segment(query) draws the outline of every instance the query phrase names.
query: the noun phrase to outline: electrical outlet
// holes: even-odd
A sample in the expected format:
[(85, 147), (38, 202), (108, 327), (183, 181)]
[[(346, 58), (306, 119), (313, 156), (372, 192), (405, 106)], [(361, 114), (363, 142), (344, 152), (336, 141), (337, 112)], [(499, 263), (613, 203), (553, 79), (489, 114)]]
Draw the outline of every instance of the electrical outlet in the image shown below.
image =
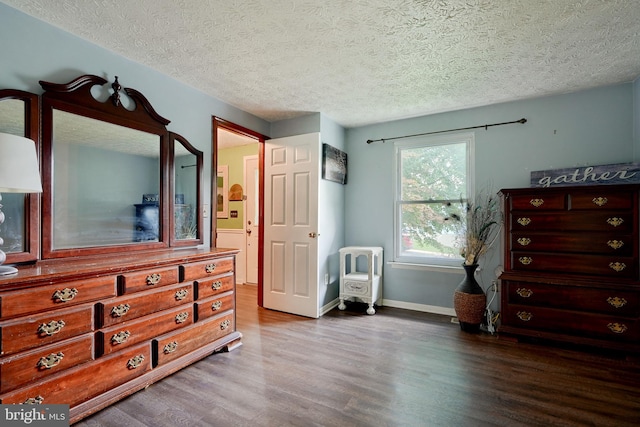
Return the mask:
[(209, 215), (209, 205), (207, 204), (203, 204), (203, 218), (207, 218)]

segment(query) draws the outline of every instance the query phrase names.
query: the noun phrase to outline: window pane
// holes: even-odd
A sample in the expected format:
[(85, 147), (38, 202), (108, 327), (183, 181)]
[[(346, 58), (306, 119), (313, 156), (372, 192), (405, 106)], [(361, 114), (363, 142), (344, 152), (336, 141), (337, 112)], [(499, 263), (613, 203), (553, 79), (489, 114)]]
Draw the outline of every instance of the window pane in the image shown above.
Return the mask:
[(440, 203), (418, 204), (402, 204), (400, 213), (402, 230), (401, 243), (401, 256), (414, 257), (441, 257), (455, 259), (460, 257), (458, 246), (456, 242), (460, 219), (464, 219), (463, 212), (463, 205), (457, 202), (452, 204)]
[(404, 201), (435, 200), (453, 200), (466, 199), (466, 173), (467, 169), (466, 162), (466, 143), (456, 143), (414, 148), (406, 148), (401, 150), (401, 191), (400, 198)]

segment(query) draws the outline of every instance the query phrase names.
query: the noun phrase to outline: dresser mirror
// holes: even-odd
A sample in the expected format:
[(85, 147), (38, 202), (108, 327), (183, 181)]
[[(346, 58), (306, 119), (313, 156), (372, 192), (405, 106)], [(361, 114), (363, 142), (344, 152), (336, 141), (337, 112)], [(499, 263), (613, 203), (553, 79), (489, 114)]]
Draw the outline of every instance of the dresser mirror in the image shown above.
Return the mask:
[(172, 191), (174, 202), (173, 207), (172, 246), (190, 245), (194, 243), (201, 243), (202, 218), (197, 208), (200, 204), (200, 186), (203, 161), (203, 153), (195, 148), (185, 139), (179, 135), (171, 133), (170, 138), (173, 149), (173, 182)]
[[(121, 87), (117, 79), (109, 86), (104, 78), (86, 75), (65, 84), (39, 82), (45, 91), (41, 102), (43, 173), (42, 258), (53, 258), (167, 248), (171, 246), (194, 246), (200, 243), (200, 185), (202, 162), (196, 150), (182, 137), (176, 138), (165, 128), (169, 121), (158, 114), (142, 94), (133, 89)], [(184, 164), (196, 165), (184, 170), (179, 167)], [(175, 219), (180, 214), (185, 221)], [(174, 167), (174, 160), (182, 163)]]
[[(3, 193), (1, 202), (5, 220), (0, 231), (0, 235), (4, 242), (0, 248), (7, 254), (7, 264), (36, 260), (38, 256), (38, 221), (39, 215), (37, 194), (9, 193)], [(23, 91), (0, 89), (0, 132), (27, 137), (35, 140), (37, 145), (39, 135), (38, 126), (38, 100), (37, 96)]]

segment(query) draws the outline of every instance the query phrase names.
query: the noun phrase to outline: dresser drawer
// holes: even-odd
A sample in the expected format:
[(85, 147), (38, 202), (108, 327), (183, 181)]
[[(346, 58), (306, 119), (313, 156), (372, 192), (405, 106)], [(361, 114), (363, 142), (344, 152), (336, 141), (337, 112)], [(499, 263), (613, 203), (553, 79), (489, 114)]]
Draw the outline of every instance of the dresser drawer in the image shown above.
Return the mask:
[(198, 321), (216, 315), (225, 311), (234, 309), (234, 302), (235, 300), (233, 292), (229, 292), (222, 294), (196, 301), (195, 305), (197, 318)]
[(519, 211), (511, 213), (510, 224), (511, 230), (520, 232), (525, 231), (561, 231), (559, 232), (576, 231), (614, 232), (621, 234), (628, 234), (633, 232), (634, 228), (634, 216), (632, 211), (602, 211), (560, 212), (552, 214), (544, 214), (524, 212)]
[(594, 338), (628, 342), (637, 341), (640, 337), (640, 328), (636, 319), (606, 315), (539, 307), (509, 304), (503, 314), (503, 322), (508, 325), (514, 327), (545, 331), (561, 334), (582, 335)]
[(224, 276), (212, 278), (197, 280), (195, 282), (197, 289), (197, 297), (200, 299), (223, 293), (234, 289), (235, 282), (233, 273), (229, 273)]
[(633, 236), (629, 234), (599, 233), (584, 233), (580, 232), (566, 233), (559, 233), (515, 232), (511, 234), (511, 249), (518, 250), (549, 252), (567, 252), (601, 254), (615, 254), (619, 256), (633, 256), (634, 244)]
[(520, 282), (503, 281), (503, 292), (507, 292), (509, 304), (530, 305), (557, 308), (564, 308), (570, 310), (603, 313), (618, 316), (640, 317), (640, 292), (624, 291), (614, 289), (598, 288), (588, 288)]
[(227, 335), (235, 330), (234, 319), (234, 312), (228, 312), (223, 314), (194, 324), (177, 332), (167, 334), (154, 340), (153, 346), (156, 357), (154, 366), (161, 365), (167, 363), (191, 352), (203, 346)]
[(161, 268), (123, 274), (120, 276), (121, 288), (120, 293), (125, 294), (132, 293), (174, 284), (179, 281), (178, 266)]
[(611, 210), (632, 210), (634, 203), (634, 192), (610, 192), (605, 189), (599, 191), (593, 191), (576, 194), (570, 194), (570, 208), (573, 210), (582, 210), (587, 209), (602, 210), (606, 209)]
[(92, 360), (94, 355), (93, 334), (86, 334), (81, 336), (10, 356), (0, 358), (0, 394), (17, 388), (21, 386), (83, 363)]
[(638, 273), (638, 267), (632, 257), (557, 253), (542, 253), (513, 251), (511, 254), (511, 268), (515, 271), (541, 271), (573, 274), (592, 275), (621, 278), (636, 278)]
[(564, 193), (548, 194), (541, 192), (534, 192), (529, 194), (515, 195), (510, 197), (511, 210), (536, 210), (540, 211), (561, 210), (565, 210), (567, 207), (567, 197)]
[(199, 262), (192, 263), (181, 266), (184, 281), (195, 280), (210, 277), (217, 276), (234, 270), (234, 257), (228, 257), (226, 258), (222, 258)]
[(102, 302), (98, 304), (98, 316), (101, 320), (101, 327), (105, 327), (164, 310), (179, 305), (194, 301), (194, 289), (193, 284), (189, 284), (183, 283), (154, 290), (136, 293), (115, 298)]
[(147, 344), (128, 349), (117, 354), (92, 361), (49, 377), (43, 381), (0, 395), (0, 403), (5, 404), (22, 403), (67, 404), (72, 407), (143, 374), (151, 369), (151, 342)]
[(116, 296), (116, 279), (114, 275), (108, 277), (66, 282), (29, 289), (5, 292), (0, 295), (0, 314), (3, 319), (20, 316), (32, 313), (36, 313), (56, 308), (61, 308), (86, 302)]
[(0, 355), (6, 355), (49, 344), (93, 331), (94, 307), (91, 303), (85, 305), (28, 316), (0, 322), (1, 341), (0, 346)]
[(158, 335), (187, 326), (193, 323), (193, 304), (186, 304), (173, 309), (149, 315), (136, 319), (125, 322), (100, 330), (96, 337), (96, 344), (98, 347), (99, 354), (109, 354), (150, 339)]

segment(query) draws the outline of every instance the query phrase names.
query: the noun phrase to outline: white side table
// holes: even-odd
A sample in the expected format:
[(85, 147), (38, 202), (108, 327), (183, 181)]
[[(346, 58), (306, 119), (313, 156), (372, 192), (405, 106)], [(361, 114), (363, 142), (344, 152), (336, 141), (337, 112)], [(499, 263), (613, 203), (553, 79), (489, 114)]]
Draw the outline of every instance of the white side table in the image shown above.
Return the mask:
[[(383, 247), (358, 247), (352, 246), (339, 249), (340, 257), (340, 289), (339, 296), (340, 302), (338, 308), (343, 311), (346, 308), (345, 299), (356, 298), (368, 304), (367, 314), (371, 315), (375, 314), (374, 303), (378, 303), (381, 298), (382, 276)], [(367, 258), (367, 266), (366, 271), (357, 271), (357, 259), (362, 256)], [(347, 266), (351, 267), (347, 272)]]

